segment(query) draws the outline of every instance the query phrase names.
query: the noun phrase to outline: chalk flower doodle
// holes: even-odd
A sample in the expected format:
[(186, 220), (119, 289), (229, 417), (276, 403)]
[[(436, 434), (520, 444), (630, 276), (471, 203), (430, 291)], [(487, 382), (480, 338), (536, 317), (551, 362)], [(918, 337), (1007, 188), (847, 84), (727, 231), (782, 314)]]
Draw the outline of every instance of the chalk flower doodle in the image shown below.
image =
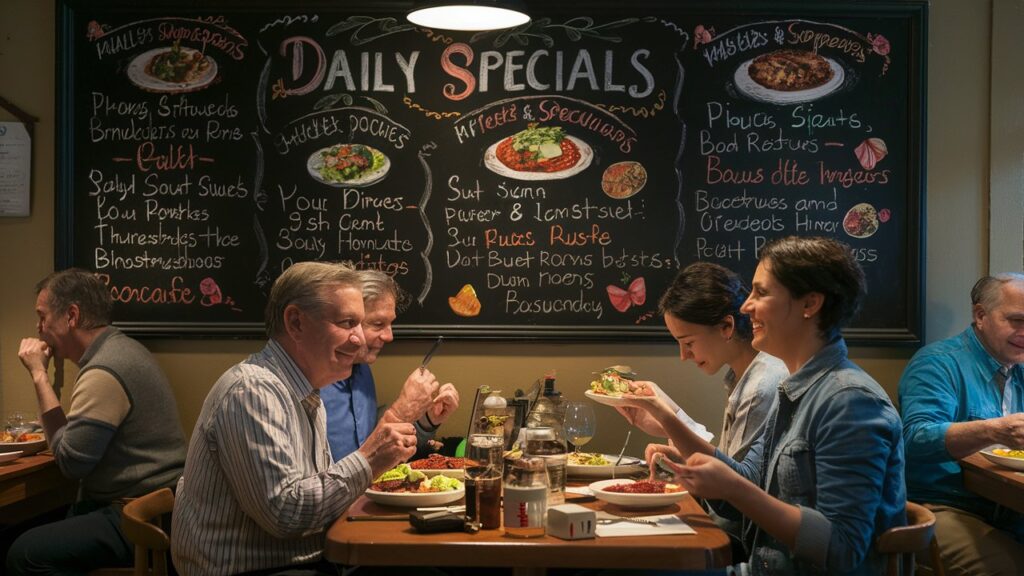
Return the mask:
[(881, 138), (873, 137), (865, 140), (855, 148), (854, 152), (861, 166), (866, 170), (870, 170), (874, 169), (878, 162), (885, 158), (888, 152), (886, 143)]
[(391, 17), (377, 18), (361, 15), (353, 15), (331, 26), (325, 34), (329, 37), (341, 34), (347, 31), (351, 31), (349, 42), (356, 47), (390, 35), (417, 29), (412, 24), (399, 24), (395, 18)]
[(713, 36), (715, 32), (714, 27), (706, 28), (702, 25), (697, 25), (694, 30), (694, 50), (701, 45), (711, 42)]
[(199, 289), (202, 296), (200, 304), (206, 307), (213, 306), (221, 303), (223, 299), (220, 287), (212, 277), (206, 277), (200, 281)]
[(882, 34), (874, 35), (868, 32), (867, 37), (868, 41), (872, 44), (872, 50), (877, 54), (881, 56), (885, 56), (889, 54), (891, 47), (889, 41)]
[(624, 313), (632, 306), (642, 306), (646, 301), (646, 287), (644, 277), (637, 277), (631, 281), (627, 289), (613, 285), (608, 285), (606, 288), (609, 299), (613, 307), (618, 311)]

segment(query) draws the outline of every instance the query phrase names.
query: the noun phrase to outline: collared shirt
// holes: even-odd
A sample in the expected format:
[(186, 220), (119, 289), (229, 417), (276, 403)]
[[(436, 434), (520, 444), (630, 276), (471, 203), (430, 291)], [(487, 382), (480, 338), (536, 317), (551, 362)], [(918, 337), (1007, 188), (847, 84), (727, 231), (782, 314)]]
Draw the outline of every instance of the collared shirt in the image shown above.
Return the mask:
[(175, 499), (171, 557), (182, 576), (223, 575), (319, 561), (322, 554), (326, 530), (372, 482), (370, 465), (358, 451), (333, 464), (327, 442), (324, 411), (319, 409), (311, 420), (301, 403), (314, 389), (280, 344), (271, 339), (263, 350), (228, 370), (214, 385), (206, 399), (192, 435), (185, 468)]
[[(958, 335), (928, 345), (918, 351), (907, 365), (899, 384), (899, 398), (903, 420), (907, 457), (907, 486), (909, 498), (914, 501), (949, 505), (981, 515), (992, 521), (995, 508), (993, 503), (966, 490), (963, 485), (961, 468), (946, 450), (945, 438), (951, 423), (981, 420), (1003, 416), (1005, 395), (1001, 395), (995, 378), (1000, 364), (984, 349), (973, 328), (969, 327)], [(1011, 412), (1024, 412), (1024, 367), (1015, 364), (1005, 384)]]
[(734, 459), (742, 460), (752, 444), (762, 435), (769, 415), (774, 407), (777, 397), (777, 387), (789, 374), (788, 369), (782, 361), (763, 352), (759, 352), (741, 377), (737, 380), (735, 372), (730, 369), (725, 377), (725, 385), (728, 395), (723, 421), (723, 426), (719, 448)]
[[(751, 550), (750, 567), (754, 574), (878, 574), (884, 572), (884, 559), (873, 550), (875, 538), (890, 527), (905, 524), (905, 502), (903, 449), (899, 416), (883, 389), (866, 373), (847, 359), (847, 349), (843, 339), (836, 337), (778, 387), (778, 405), (769, 418), (766, 434), (752, 446), (743, 462), (738, 463), (719, 450), (715, 455), (777, 499), (800, 508), (801, 519), (793, 550), (751, 524), (746, 535)], [(731, 510), (718, 502), (715, 506), (725, 515)]]
[(321, 390), (321, 396), (327, 415), (327, 432), (332, 456), (336, 461), (355, 451), (367, 439), (377, 423), (377, 400), (373, 376), (369, 366), (365, 364), (355, 364), (350, 378), (330, 384)]

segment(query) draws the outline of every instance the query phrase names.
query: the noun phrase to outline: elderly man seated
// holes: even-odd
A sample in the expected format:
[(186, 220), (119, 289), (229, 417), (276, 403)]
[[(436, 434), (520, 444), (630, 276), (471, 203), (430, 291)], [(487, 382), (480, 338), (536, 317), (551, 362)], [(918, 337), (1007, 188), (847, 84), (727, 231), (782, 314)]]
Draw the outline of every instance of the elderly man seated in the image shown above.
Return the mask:
[(965, 489), (958, 460), (995, 443), (1018, 448), (1024, 447), (1024, 329), (1024, 275), (1008, 273), (981, 278), (971, 291), (973, 324), (960, 334), (919, 349), (905, 369), (898, 387), (904, 430), (908, 499), (926, 504), (936, 514), (936, 533), (946, 574), (1024, 575), (1024, 523), (1021, 516)]

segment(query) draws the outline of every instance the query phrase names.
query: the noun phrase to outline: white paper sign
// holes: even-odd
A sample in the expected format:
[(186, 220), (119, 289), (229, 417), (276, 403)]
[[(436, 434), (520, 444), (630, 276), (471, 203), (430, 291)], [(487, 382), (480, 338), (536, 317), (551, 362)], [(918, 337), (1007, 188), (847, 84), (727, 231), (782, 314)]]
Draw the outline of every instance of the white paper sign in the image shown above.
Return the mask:
[(30, 215), (31, 139), (24, 124), (17, 122), (0, 122), (0, 216), (17, 217)]

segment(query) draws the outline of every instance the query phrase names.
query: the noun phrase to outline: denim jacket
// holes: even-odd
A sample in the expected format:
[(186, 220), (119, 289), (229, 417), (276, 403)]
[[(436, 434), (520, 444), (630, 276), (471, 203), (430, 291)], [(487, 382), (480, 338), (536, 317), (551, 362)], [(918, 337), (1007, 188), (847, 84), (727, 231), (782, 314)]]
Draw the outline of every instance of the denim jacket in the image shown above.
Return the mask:
[[(884, 559), (874, 551), (874, 541), (885, 529), (905, 523), (904, 459), (900, 418), (885, 392), (871, 377), (847, 359), (847, 347), (841, 337), (834, 338), (796, 373), (779, 384), (778, 403), (763, 438), (754, 445), (741, 463), (716, 450), (716, 456), (778, 500), (800, 507), (801, 519), (795, 546), (792, 550), (748, 521), (744, 539), (752, 551), (750, 566), (752, 574), (884, 574)], [(721, 514), (737, 513), (726, 504), (719, 504)]]

